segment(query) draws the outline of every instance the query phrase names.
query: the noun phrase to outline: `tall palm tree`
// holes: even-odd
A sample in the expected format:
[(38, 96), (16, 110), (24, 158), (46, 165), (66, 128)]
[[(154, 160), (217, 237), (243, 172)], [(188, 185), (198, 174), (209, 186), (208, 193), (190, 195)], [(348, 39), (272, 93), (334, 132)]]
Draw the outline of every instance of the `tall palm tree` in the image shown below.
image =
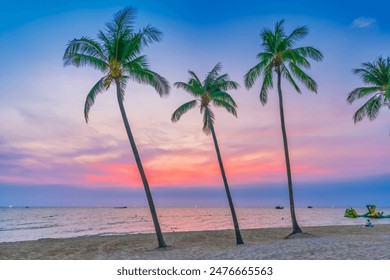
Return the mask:
[(65, 66), (72, 65), (77, 67), (90, 66), (102, 72), (104, 76), (94, 85), (87, 95), (84, 110), (85, 121), (88, 122), (88, 114), (98, 94), (108, 90), (111, 85), (116, 85), (116, 90), (117, 100), (128, 137), (144, 187), (146, 194), (157, 237), (159, 247), (166, 247), (159, 223), (150, 189), (127, 117), (123, 103), (126, 85), (129, 79), (142, 84), (152, 85), (160, 96), (164, 96), (168, 95), (170, 87), (166, 79), (149, 69), (148, 61), (144, 55), (141, 55), (142, 48), (154, 42), (158, 42), (162, 38), (162, 33), (157, 29), (149, 25), (137, 31), (134, 30), (135, 10), (131, 8), (125, 8), (115, 14), (112, 21), (108, 22), (104, 31), (99, 31), (96, 40), (87, 37), (71, 40), (68, 44), (63, 59)]
[(359, 76), (367, 86), (357, 88), (348, 94), (347, 101), (352, 104), (355, 100), (363, 98), (369, 98), (367, 102), (354, 113), (353, 118), (355, 123), (361, 121), (365, 117), (372, 121), (377, 118), (381, 107), (388, 107), (390, 110), (390, 57), (385, 58), (379, 57), (373, 62), (367, 62), (362, 64), (363, 68), (354, 69), (353, 73)]
[(201, 81), (193, 71), (188, 71), (190, 77), (187, 83), (181, 82), (176, 82), (174, 86), (182, 89), (192, 95), (195, 99), (180, 106), (173, 114), (171, 118), (172, 122), (176, 122), (180, 120), (181, 116), (189, 110), (199, 105), (200, 113), (203, 114), (203, 132), (207, 135), (212, 134), (215, 148), (226, 192), (234, 226), (237, 244), (244, 244), (240, 231), (238, 222), (234, 206), (224, 168), (218, 144), (214, 126), (215, 116), (211, 108), (211, 104), (217, 107), (221, 107), (225, 109), (230, 113), (237, 117), (237, 113), (236, 110), (237, 106), (234, 99), (226, 92), (231, 89), (236, 89), (239, 87), (238, 83), (230, 80), (227, 74), (219, 75), (219, 73), (222, 67), (219, 62), (206, 77), (203, 82)]
[(259, 63), (249, 70), (245, 76), (245, 84), (248, 90), (253, 86), (257, 78), (262, 76), (263, 80), (260, 92), (260, 100), (263, 106), (267, 103), (268, 97), (268, 91), (273, 88), (274, 83), (273, 76), (273, 72), (276, 72), (281, 125), (288, 182), (289, 198), (293, 230), (292, 234), (298, 233), (302, 232), (296, 219), (294, 201), (290, 163), (284, 113), (281, 81), (283, 77), (291, 84), (298, 93), (302, 93), (294, 78), (301, 82), (311, 91), (317, 93), (317, 85), (315, 81), (303, 71), (303, 68), (307, 69), (311, 66), (307, 58), (310, 58), (316, 61), (321, 61), (323, 57), (322, 53), (318, 50), (312, 47), (295, 47), (296, 43), (308, 34), (308, 28), (304, 26), (294, 29), (290, 34), (286, 34), (283, 27), (284, 19), (275, 24), (275, 30), (264, 29), (260, 35), (262, 42), (263, 51), (258, 54)]

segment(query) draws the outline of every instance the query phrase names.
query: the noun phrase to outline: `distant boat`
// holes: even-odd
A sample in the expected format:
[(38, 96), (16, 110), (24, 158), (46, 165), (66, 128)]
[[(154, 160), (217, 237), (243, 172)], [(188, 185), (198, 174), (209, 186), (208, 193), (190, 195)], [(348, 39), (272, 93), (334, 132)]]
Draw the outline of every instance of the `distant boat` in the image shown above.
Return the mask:
[(282, 206), (276, 206), (275, 209), (284, 209), (284, 207)]
[(126, 209), (127, 207), (128, 206), (125, 206), (121, 207), (114, 207), (114, 209)]
[(306, 208), (313, 208), (313, 206), (309, 206)]

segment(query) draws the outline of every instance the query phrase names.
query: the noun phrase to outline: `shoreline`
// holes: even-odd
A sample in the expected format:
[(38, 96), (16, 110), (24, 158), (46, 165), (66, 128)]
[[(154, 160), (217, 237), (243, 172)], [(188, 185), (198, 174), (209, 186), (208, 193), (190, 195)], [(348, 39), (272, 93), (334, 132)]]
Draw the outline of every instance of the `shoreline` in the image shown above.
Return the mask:
[(313, 234), (313, 237), (307, 238), (285, 239), (287, 235), (291, 233), (291, 228), (279, 228), (247, 229), (241, 230), (245, 245), (235, 245), (235, 236), (233, 230), (178, 232), (172, 232), (164, 233), (165, 240), (170, 247), (163, 249), (158, 249), (155, 233), (106, 236), (96, 236), (55, 239), (50, 238), (31, 241), (6, 242), (0, 243), (0, 260), (31, 260), (35, 259), (48, 260), (54, 259), (69, 260), (103, 260), (138, 259), (142, 260), (161, 259), (266, 259), (284, 260), (293, 259), (318, 259), (322, 260), (333, 259), (339, 260), (360, 259), (390, 259), (390, 225), (376, 225), (372, 228), (366, 228), (362, 226), (349, 225), (341, 226), (328, 226), (306, 227), (302, 228), (305, 233)]

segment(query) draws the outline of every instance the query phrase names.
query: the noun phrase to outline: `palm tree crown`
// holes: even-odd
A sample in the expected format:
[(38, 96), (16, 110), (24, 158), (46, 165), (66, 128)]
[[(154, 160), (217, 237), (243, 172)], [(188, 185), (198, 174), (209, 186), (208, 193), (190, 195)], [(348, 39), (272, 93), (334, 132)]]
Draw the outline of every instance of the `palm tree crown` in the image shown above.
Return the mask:
[(297, 84), (294, 78), (302, 82), (310, 91), (317, 92), (317, 85), (315, 81), (304, 72), (302, 68), (306, 69), (310, 69), (311, 65), (307, 58), (310, 58), (316, 61), (321, 61), (323, 57), (322, 53), (318, 50), (312, 47), (295, 47), (296, 43), (308, 35), (308, 28), (305, 26), (299, 27), (294, 30), (288, 35), (285, 34), (283, 25), (285, 20), (281, 20), (275, 24), (275, 30), (264, 29), (261, 34), (262, 45), (264, 51), (256, 55), (260, 62), (249, 70), (245, 77), (245, 84), (248, 89), (252, 87), (259, 76), (263, 75), (263, 81), (260, 92), (260, 100), (263, 105), (267, 104), (268, 96), (268, 90), (273, 88), (273, 71), (275, 71), (290, 82), (298, 93), (301, 93), (301, 89)]
[(157, 42), (162, 38), (162, 33), (157, 29), (149, 25), (142, 29), (135, 31), (134, 26), (134, 21), (136, 13), (134, 9), (130, 8), (125, 8), (114, 15), (113, 21), (107, 23), (105, 31), (99, 31), (97, 36), (98, 40), (84, 37), (70, 41), (67, 47), (63, 58), (65, 66), (69, 65), (73, 65), (77, 67), (90, 66), (103, 72), (104, 76), (95, 84), (87, 95), (84, 110), (85, 119), (88, 123), (88, 116), (90, 108), (94, 103), (97, 95), (107, 89), (114, 83), (119, 85), (123, 99), (126, 83), (130, 79), (143, 84), (148, 84), (154, 87), (160, 96), (166, 96), (169, 92), (169, 85), (166, 79), (149, 69), (149, 65), (146, 56), (140, 54), (143, 47), (153, 42)]
[(236, 82), (229, 80), (228, 74), (218, 75), (222, 67), (219, 62), (208, 74), (202, 82), (193, 71), (188, 71), (190, 77), (187, 83), (183, 82), (176, 82), (174, 86), (182, 89), (191, 94), (195, 99), (184, 104), (177, 109), (173, 114), (171, 118), (172, 122), (176, 122), (180, 120), (181, 116), (188, 111), (198, 105), (200, 109), (200, 113), (203, 114), (203, 131), (208, 135), (211, 131), (211, 126), (214, 124), (215, 116), (209, 105), (212, 104), (217, 107), (221, 107), (225, 109), (230, 113), (237, 117), (237, 113), (236, 111), (237, 105), (231, 96), (225, 91), (232, 89), (236, 89), (240, 86)]
[(366, 117), (370, 120), (376, 119), (379, 113), (380, 108), (386, 106), (390, 109), (390, 57), (385, 58), (379, 57), (373, 62), (367, 62), (362, 64), (363, 68), (354, 69), (353, 73), (359, 76), (367, 86), (356, 88), (348, 94), (347, 101), (352, 104), (357, 99), (369, 98), (367, 102), (362, 107), (357, 110), (353, 116), (354, 122), (356, 123), (362, 120)]

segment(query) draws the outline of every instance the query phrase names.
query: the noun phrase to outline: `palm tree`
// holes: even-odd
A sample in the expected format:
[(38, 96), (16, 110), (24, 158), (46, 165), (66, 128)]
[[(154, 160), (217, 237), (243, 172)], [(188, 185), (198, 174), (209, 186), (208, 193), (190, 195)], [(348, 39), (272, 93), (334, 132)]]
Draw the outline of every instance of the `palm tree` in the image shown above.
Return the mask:
[(379, 57), (373, 62), (367, 62), (362, 64), (363, 68), (355, 69), (354, 68), (353, 73), (359, 76), (367, 86), (357, 88), (348, 94), (347, 101), (352, 104), (356, 100), (362, 98), (369, 98), (367, 102), (362, 107), (357, 110), (353, 116), (354, 122), (356, 123), (362, 120), (365, 116), (371, 121), (377, 118), (380, 108), (386, 106), (390, 109), (390, 57), (385, 58)]
[(123, 103), (126, 85), (129, 80), (132, 80), (142, 84), (152, 85), (160, 96), (164, 96), (168, 95), (170, 87), (166, 79), (149, 69), (148, 61), (144, 55), (140, 55), (142, 48), (154, 42), (158, 42), (162, 38), (162, 33), (157, 29), (149, 25), (138, 31), (134, 30), (135, 9), (130, 8), (125, 8), (115, 14), (112, 21), (106, 23), (106, 29), (97, 33), (98, 40), (84, 37), (70, 41), (67, 46), (63, 59), (65, 66), (69, 65), (73, 65), (77, 67), (90, 66), (102, 72), (104, 76), (94, 85), (87, 95), (84, 110), (85, 121), (88, 122), (88, 115), (97, 95), (109, 89), (111, 85), (115, 84), (117, 98), (122, 117), (128, 137), (144, 187), (146, 194), (158, 241), (159, 247), (166, 247), (159, 223), (149, 186), (126, 114)]
[(224, 108), (230, 113), (237, 117), (236, 109), (238, 107), (233, 99), (226, 91), (232, 89), (236, 89), (239, 87), (238, 83), (230, 80), (227, 74), (219, 75), (219, 73), (222, 67), (219, 62), (208, 74), (202, 83), (193, 71), (188, 71), (190, 77), (187, 83), (181, 82), (176, 82), (174, 86), (182, 89), (192, 95), (195, 99), (180, 106), (173, 114), (171, 118), (172, 123), (180, 120), (181, 116), (189, 110), (199, 105), (200, 113), (203, 114), (203, 132), (207, 135), (212, 134), (215, 148), (226, 192), (234, 226), (237, 244), (244, 244), (240, 231), (238, 222), (234, 206), (224, 168), (218, 144), (214, 126), (215, 116), (211, 108), (211, 102), (214, 106)]
[(294, 79), (295, 78), (301, 82), (311, 91), (317, 93), (317, 85), (315, 81), (303, 71), (303, 68), (310, 69), (310, 64), (307, 58), (310, 58), (316, 61), (321, 61), (323, 57), (322, 53), (313, 47), (295, 47), (296, 43), (308, 34), (308, 28), (304, 26), (294, 29), (289, 35), (285, 34), (283, 25), (284, 19), (276, 23), (274, 31), (267, 29), (262, 30), (261, 36), (263, 51), (258, 54), (259, 63), (249, 70), (245, 76), (245, 84), (248, 90), (253, 86), (255, 81), (259, 76), (263, 76), (263, 80), (260, 92), (260, 100), (263, 106), (267, 103), (268, 97), (268, 91), (273, 88), (274, 83), (273, 76), (273, 70), (276, 73), (281, 125), (288, 182), (289, 198), (293, 230), (292, 234), (298, 233), (302, 232), (296, 219), (294, 201), (290, 163), (284, 113), (281, 83), (282, 78), (285, 78), (294, 88), (300, 94), (301, 90)]

